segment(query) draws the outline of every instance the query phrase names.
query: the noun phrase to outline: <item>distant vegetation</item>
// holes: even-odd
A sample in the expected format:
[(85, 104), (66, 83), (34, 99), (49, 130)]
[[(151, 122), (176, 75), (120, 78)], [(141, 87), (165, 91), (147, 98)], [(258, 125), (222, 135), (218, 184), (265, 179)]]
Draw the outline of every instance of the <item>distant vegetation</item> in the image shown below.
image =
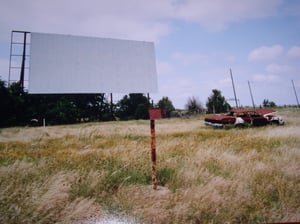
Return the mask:
[(229, 111), (230, 107), (231, 108), (230, 104), (226, 101), (224, 96), (222, 96), (221, 91), (213, 88), (212, 93), (208, 98), (206, 105), (207, 109), (207, 113), (211, 114), (214, 113), (221, 113)]
[[(222, 95), (220, 90), (213, 89), (212, 94), (208, 97), (205, 108), (202, 103), (195, 96), (188, 98), (184, 110), (179, 110), (174, 107), (172, 102), (166, 95), (155, 104), (143, 94), (130, 94), (126, 95), (116, 103), (111, 103), (104, 94), (45, 94), (41, 95), (37, 94), (29, 94), (21, 88), (18, 82), (13, 83), (8, 87), (4, 81), (0, 80), (0, 100), (1, 104), (0, 117), (0, 127), (21, 126), (33, 125), (34, 126), (39, 126), (43, 125), (43, 121), (46, 120), (47, 125), (69, 124), (98, 121), (124, 120), (141, 119), (149, 119), (148, 110), (150, 107), (161, 108), (163, 112), (164, 117), (177, 117), (188, 116), (203, 113), (223, 113), (232, 108)], [(276, 107), (275, 102), (265, 99), (262, 103), (262, 107)]]
[(202, 104), (198, 99), (194, 97), (190, 97), (188, 100), (187, 104), (186, 105), (186, 109), (190, 112), (195, 114), (204, 112), (205, 110), (204, 106)]
[(5, 82), (0, 80), (0, 100), (1, 104), (0, 119), (0, 127), (31, 125), (42, 125), (43, 119), (46, 119), (47, 125), (66, 124), (70, 124), (90, 121), (106, 121), (115, 120), (148, 119), (148, 109), (153, 106), (163, 109), (167, 117), (171, 117), (171, 112), (175, 110), (174, 106), (168, 97), (164, 97), (159, 101), (157, 105), (152, 105), (147, 97), (142, 94), (132, 94), (126, 95), (120, 100), (116, 104), (110, 103), (104, 94), (48, 94), (41, 95), (33, 94), (29, 94), (21, 89), (18, 82), (12, 83), (8, 88), (5, 84)]
[(272, 108), (277, 107), (276, 103), (272, 101), (267, 100), (269, 99), (264, 99), (262, 103), (262, 106), (265, 107), (271, 107)]

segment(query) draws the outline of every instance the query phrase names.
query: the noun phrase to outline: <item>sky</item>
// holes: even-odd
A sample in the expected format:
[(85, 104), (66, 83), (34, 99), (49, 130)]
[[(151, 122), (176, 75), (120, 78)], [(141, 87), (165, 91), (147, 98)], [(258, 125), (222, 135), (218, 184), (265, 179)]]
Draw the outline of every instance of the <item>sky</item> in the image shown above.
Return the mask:
[(158, 93), (149, 94), (156, 104), (162, 97), (167, 96), (176, 108), (184, 109), (189, 98), (195, 98), (205, 106), (207, 99), (212, 93), (212, 89), (218, 89), (231, 105), (235, 107), (234, 95), (230, 73), (231, 69), (239, 105), (252, 105), (248, 82), (252, 91), (254, 103), (258, 106), (266, 99), (274, 102), (278, 105), (297, 105), (292, 83), (293, 79), (296, 92), (300, 100), (300, 1), (296, 0), (141, 0), (86, 0), (82, 1), (64, 0), (0, 0), (0, 78), (8, 82), (10, 53), (11, 31), (16, 30), (36, 32), (122, 39), (154, 42), (155, 46), (158, 81)]

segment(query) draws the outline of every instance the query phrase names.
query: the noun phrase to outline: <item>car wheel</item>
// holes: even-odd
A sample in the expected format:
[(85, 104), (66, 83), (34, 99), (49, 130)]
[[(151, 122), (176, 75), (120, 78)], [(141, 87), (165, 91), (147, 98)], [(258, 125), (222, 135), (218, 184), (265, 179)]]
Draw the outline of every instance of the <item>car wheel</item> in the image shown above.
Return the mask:
[(244, 124), (240, 123), (239, 123), (234, 126), (237, 128), (244, 128), (246, 126)]
[(279, 125), (279, 121), (278, 120), (274, 120), (270, 122), (272, 123), (270, 124), (275, 125)]

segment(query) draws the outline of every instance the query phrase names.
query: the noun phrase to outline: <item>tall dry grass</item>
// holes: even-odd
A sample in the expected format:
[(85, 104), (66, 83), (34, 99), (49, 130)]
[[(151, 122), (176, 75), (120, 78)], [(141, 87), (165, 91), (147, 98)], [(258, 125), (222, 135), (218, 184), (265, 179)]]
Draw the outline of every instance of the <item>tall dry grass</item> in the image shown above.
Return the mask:
[(203, 125), (203, 117), (193, 117), (189, 119), (169, 119), (156, 121), (157, 165), (159, 187), (158, 191), (153, 191), (151, 185), (150, 134), (149, 121), (140, 121), (93, 123), (77, 125), (30, 128), (9, 128), (0, 130), (0, 223), (91, 223), (91, 221), (107, 217), (107, 213), (129, 216), (136, 223), (255, 223), (300, 221), (300, 111), (280, 111), (287, 123), (286, 126), (222, 130), (209, 128)]

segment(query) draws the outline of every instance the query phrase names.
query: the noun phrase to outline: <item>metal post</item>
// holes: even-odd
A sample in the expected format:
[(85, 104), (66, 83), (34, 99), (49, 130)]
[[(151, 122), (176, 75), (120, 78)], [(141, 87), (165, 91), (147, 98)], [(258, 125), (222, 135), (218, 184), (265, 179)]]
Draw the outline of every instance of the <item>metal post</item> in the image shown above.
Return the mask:
[(153, 100), (150, 100), (151, 98), (150, 99), (150, 95), (151, 94), (147, 93), (147, 98), (151, 108), (153, 108)]
[(254, 111), (255, 109), (255, 105), (253, 97), (251, 88), (250, 83), (248, 80), (248, 85), (251, 97), (253, 108)]
[(291, 80), (294, 92), (296, 99), (298, 108), (300, 108), (299, 102), (296, 90), (294, 84), (293, 80)]
[(236, 93), (233, 79), (232, 72), (231, 68), (230, 67), (230, 72), (232, 84), (234, 93), (234, 94), (236, 105), (237, 110), (239, 108), (238, 105)]
[(111, 117), (113, 117), (113, 93), (110, 93), (110, 107)]
[(156, 166), (156, 151), (155, 134), (155, 120), (150, 120), (151, 138), (151, 152), (152, 170), (152, 179), (153, 189), (156, 190), (157, 190), (157, 183)]
[(22, 62), (21, 66), (20, 77), (20, 84), (19, 82), (20, 87), (20, 91), (22, 91), (23, 93), (24, 87), (24, 83), (25, 69), (25, 65), (26, 49), (26, 43), (27, 45), (26, 41), (27, 42), (26, 38), (27, 36), (27, 32), (24, 32), (23, 48)]
[(150, 95), (151, 94), (147, 93), (147, 97), (149, 104), (150, 102)]
[(10, 84), (11, 80), (11, 66), (12, 56), (12, 52), (13, 38), (13, 30), (11, 33), (11, 41), (10, 50), (10, 54), (9, 69), (9, 73), (8, 82), (8, 86), (10, 86), (11, 82)]

